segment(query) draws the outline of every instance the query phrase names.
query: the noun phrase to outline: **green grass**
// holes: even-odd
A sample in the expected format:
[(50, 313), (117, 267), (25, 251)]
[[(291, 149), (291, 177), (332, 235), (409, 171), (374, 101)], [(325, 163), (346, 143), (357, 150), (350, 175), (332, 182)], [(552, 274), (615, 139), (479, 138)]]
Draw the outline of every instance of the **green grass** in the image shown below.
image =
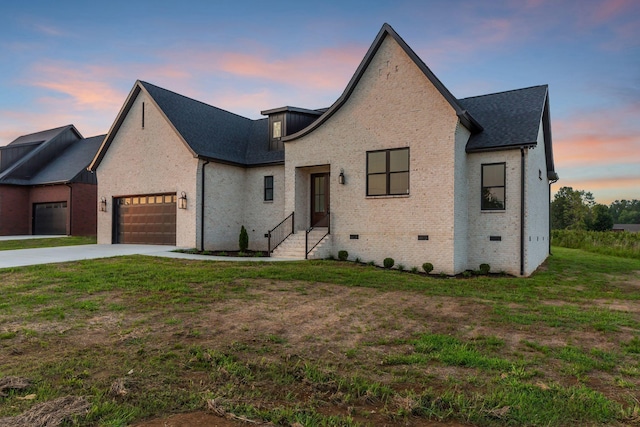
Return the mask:
[(71, 246), (96, 244), (96, 237), (76, 236), (66, 236), (68, 237), (45, 238), (26, 239), (18, 240), (6, 240), (0, 241), (0, 251), (5, 250), (12, 250), (27, 249), (40, 248), (64, 246)]
[(640, 259), (640, 233), (624, 232), (612, 232), (614, 231), (603, 232), (579, 230), (553, 230), (552, 235), (552, 241), (553, 245), (569, 248), (580, 249), (601, 254)]
[[(638, 423), (640, 383), (640, 259), (598, 254), (555, 246), (547, 264), (530, 278), (481, 276), (464, 279), (430, 277), (360, 264), (329, 261), (278, 263), (196, 261), (134, 256), (0, 270), (0, 378), (9, 375), (27, 376), (35, 381), (30, 388), (0, 397), (0, 417), (19, 414), (34, 404), (65, 395), (86, 395), (93, 405), (88, 415), (78, 418), (74, 425), (123, 426), (156, 416), (204, 409), (212, 399), (227, 412), (280, 425), (361, 425), (404, 424), (414, 419), (452, 421), (487, 426), (529, 426), (618, 425)], [(279, 304), (293, 298), (326, 298), (322, 310), (334, 314), (358, 338), (337, 349), (328, 337), (279, 320)], [(259, 322), (247, 324), (232, 311), (240, 307), (251, 308), (266, 305), (274, 320), (265, 326)], [(122, 377), (129, 393), (115, 397), (109, 391), (115, 379)], [(367, 323), (340, 307), (365, 306)], [(410, 303), (419, 298), (441, 302), (424, 311)], [(312, 311), (301, 325), (305, 327), (319, 315)], [(38, 397), (33, 401), (19, 399), (33, 392)], [(454, 304), (453, 315), (444, 310)]]

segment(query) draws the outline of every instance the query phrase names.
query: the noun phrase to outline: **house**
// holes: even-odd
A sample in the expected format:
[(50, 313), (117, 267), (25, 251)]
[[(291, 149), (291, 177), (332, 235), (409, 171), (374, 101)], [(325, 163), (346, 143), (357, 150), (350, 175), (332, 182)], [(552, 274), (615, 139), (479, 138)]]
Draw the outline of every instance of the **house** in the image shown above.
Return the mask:
[(612, 228), (612, 231), (619, 232), (640, 232), (640, 224), (614, 224)]
[(72, 124), (62, 127), (39, 132), (20, 137), (0, 149), (0, 235), (96, 235), (97, 184), (95, 175), (86, 169), (100, 146), (104, 135), (85, 139)]
[(548, 87), (544, 85), (462, 99), (455, 98), (396, 32), (385, 23), (339, 99), (329, 109), (278, 108), (261, 111), (267, 118), (256, 120), (247, 119), (141, 81), (136, 82), (91, 166), (100, 180), (99, 196), (110, 207), (98, 215), (98, 243), (162, 243), (213, 250), (236, 250), (241, 225), (248, 229), (251, 249), (273, 251), (274, 256), (321, 257), (346, 249), (350, 258), (379, 263), (388, 256), (408, 268), (430, 262), (438, 273), (455, 274), (488, 262), (492, 270), (525, 276), (531, 274), (549, 255), (549, 216), (550, 184), (558, 179), (553, 163)]

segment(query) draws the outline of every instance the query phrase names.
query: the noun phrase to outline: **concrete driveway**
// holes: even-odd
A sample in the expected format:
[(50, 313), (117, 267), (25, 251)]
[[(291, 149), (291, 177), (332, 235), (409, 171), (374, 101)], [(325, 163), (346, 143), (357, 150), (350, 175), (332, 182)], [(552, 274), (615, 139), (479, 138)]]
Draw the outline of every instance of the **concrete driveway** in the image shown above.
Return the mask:
[(226, 257), (198, 255), (174, 252), (179, 247), (160, 245), (142, 245), (122, 244), (108, 245), (97, 244), (93, 245), (70, 246), (0, 251), (0, 268), (6, 268), (33, 265), (102, 258), (138, 254), (143, 255), (209, 261), (261, 261), (265, 262), (282, 261), (298, 261), (294, 259), (287, 259), (263, 257), (250, 258)]

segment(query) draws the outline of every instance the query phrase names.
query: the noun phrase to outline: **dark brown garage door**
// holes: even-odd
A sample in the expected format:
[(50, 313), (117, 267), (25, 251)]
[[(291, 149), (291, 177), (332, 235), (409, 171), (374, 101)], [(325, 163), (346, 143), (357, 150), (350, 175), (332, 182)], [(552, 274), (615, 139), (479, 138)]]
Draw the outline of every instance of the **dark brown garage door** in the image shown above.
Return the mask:
[(53, 203), (41, 203), (33, 205), (34, 212), (33, 223), (33, 235), (66, 235), (67, 231), (67, 202), (55, 202)]
[(116, 199), (116, 220), (115, 239), (116, 243), (133, 244), (155, 244), (176, 245), (176, 194), (159, 194), (157, 195), (150, 195), (127, 197)]

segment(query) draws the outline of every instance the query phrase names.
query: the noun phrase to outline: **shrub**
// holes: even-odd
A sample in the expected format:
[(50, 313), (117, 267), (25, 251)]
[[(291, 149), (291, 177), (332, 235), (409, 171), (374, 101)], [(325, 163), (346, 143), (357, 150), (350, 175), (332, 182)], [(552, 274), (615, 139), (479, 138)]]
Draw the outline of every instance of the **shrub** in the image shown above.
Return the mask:
[(428, 274), (432, 271), (433, 271), (434, 267), (432, 263), (427, 262), (422, 265), (423, 270)]
[(248, 234), (244, 226), (242, 226), (241, 229), (239, 237), (239, 246), (240, 252), (246, 252), (247, 249), (249, 244), (249, 239)]
[(338, 259), (341, 261), (346, 261), (348, 257), (348, 252), (345, 250), (340, 250), (338, 253)]
[(402, 264), (398, 264), (397, 268), (399, 269), (397, 270), (403, 271), (405, 270), (405, 266)]
[(490, 265), (486, 263), (482, 263), (479, 267), (480, 271), (481, 274), (485, 275), (489, 273), (490, 269)]
[(362, 263), (361, 259), (358, 257), (357, 256), (354, 262), (358, 264)]
[(388, 269), (392, 268), (395, 263), (394, 259), (392, 258), (385, 258), (383, 261), (383, 266)]
[(418, 267), (414, 266), (413, 266), (410, 271), (413, 273), (418, 273)]
[(368, 262), (367, 265), (370, 266), (375, 266), (376, 264), (374, 263), (376, 262), (372, 260)]

